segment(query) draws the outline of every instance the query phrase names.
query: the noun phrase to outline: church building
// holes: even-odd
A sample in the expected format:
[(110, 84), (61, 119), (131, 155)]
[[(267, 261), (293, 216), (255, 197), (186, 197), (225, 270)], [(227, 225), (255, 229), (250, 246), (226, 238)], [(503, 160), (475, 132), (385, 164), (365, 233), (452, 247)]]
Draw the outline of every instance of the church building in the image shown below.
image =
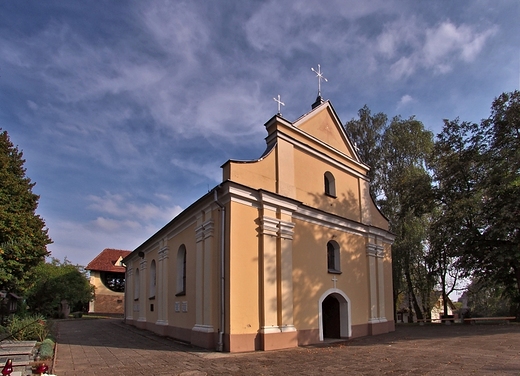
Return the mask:
[(292, 123), (278, 114), (264, 124), (267, 132), (265, 152), (258, 159), (249, 161), (230, 160), (222, 165), (222, 182), (187, 208), (126, 257), (125, 323), (206, 348), (232, 352), (279, 349), (319, 343), (327, 339), (356, 337), (386, 333), (395, 329), (393, 313), (391, 251), (394, 235), (389, 232), (388, 221), (379, 211), (369, 193), (368, 166), (361, 161), (331, 103), (319, 95), (311, 111)]

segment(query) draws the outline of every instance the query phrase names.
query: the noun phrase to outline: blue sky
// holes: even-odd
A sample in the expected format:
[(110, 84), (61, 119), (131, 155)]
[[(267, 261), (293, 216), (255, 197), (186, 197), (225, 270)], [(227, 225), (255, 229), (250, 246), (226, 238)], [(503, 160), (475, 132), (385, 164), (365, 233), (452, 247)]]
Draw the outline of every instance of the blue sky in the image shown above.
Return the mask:
[(322, 96), (331, 101), (343, 123), (353, 118), (365, 103), (373, 112), (415, 117), (437, 134), (444, 118), (478, 122), (489, 115), (491, 101), (501, 93), (520, 88), (520, 4), (519, 0), (425, 1), (408, 0), (340, 1), (49, 1), (0, 1), (0, 125), (25, 154), (27, 174), (36, 184), (34, 192), (41, 196), (38, 212), (45, 220), (54, 243), (48, 247), (54, 257), (85, 265), (104, 248), (134, 249), (187, 206), (220, 182), (220, 166), (228, 159), (256, 159), (264, 151), (266, 133), (263, 124), (278, 111), (273, 98), (281, 94), (283, 116), (291, 121), (308, 112), (317, 95), (317, 78), (310, 68), (319, 65), (328, 81), (322, 84)]

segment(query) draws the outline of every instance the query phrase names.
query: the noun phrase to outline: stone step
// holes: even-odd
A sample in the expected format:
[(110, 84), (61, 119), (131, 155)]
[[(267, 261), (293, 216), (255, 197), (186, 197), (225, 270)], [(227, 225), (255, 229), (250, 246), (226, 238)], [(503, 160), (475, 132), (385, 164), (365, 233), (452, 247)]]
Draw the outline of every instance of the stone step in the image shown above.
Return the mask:
[(4, 341), (0, 343), (0, 369), (4, 366), (8, 359), (11, 359), (13, 363), (13, 368), (14, 372), (10, 376), (20, 375), (31, 375), (31, 363), (34, 362), (36, 341)]

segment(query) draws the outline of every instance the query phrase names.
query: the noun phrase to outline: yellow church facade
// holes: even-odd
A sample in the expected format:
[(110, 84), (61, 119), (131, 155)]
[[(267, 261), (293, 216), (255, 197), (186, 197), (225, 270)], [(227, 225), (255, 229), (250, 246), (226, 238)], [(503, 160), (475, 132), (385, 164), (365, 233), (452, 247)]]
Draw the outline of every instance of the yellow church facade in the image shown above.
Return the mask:
[(385, 333), (394, 330), (392, 287), (391, 245), (395, 237), (388, 231), (388, 222), (378, 210), (369, 194), (368, 167), (359, 158), (330, 102), (318, 98), (311, 111), (293, 123), (277, 115), (265, 123), (267, 149), (259, 159), (252, 161), (229, 161), (224, 164), (222, 183), (195, 202), (126, 257), (125, 319), (127, 323), (206, 348), (234, 352), (278, 349), (322, 342), (328, 338), (348, 338)]

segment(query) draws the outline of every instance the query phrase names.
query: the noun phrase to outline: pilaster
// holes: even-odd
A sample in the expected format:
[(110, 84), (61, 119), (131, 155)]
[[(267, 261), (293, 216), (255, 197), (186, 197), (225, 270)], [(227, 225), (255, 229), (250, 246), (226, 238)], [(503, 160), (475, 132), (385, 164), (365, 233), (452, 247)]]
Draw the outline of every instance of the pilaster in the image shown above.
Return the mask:
[(158, 297), (158, 319), (157, 324), (167, 326), (168, 324), (168, 269), (169, 249), (167, 245), (167, 241), (166, 238), (163, 242), (163, 247), (159, 250), (158, 257), (158, 289), (157, 293)]
[(367, 253), (368, 274), (369, 296), (369, 322), (378, 321), (378, 305), (377, 298), (378, 294), (377, 281), (377, 268), (376, 261), (377, 249), (376, 244), (370, 242), (367, 244), (367, 248), (366, 255)]
[(126, 271), (125, 282), (125, 319), (133, 320), (134, 316), (133, 311), (134, 299), (133, 295), (134, 283), (134, 270), (127, 267)]
[(139, 267), (139, 316), (138, 321), (146, 322), (146, 296), (147, 292), (146, 285), (146, 275), (147, 263), (144, 258), (140, 260)]

